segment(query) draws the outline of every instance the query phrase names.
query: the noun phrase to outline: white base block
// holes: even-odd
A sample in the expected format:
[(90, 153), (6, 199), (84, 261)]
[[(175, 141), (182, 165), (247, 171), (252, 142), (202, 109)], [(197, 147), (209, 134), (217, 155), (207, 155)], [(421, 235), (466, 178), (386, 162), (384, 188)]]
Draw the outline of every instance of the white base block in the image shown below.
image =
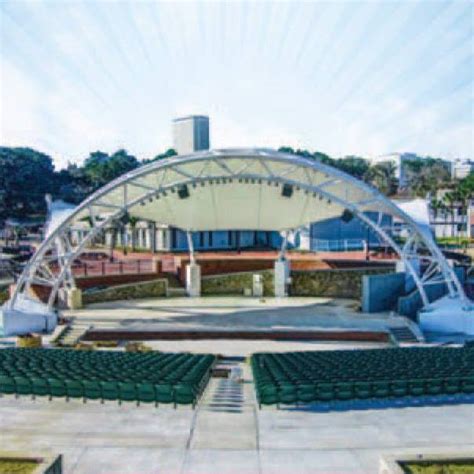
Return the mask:
[(43, 333), (41, 332), (51, 333), (55, 328), (57, 324), (57, 314), (53, 312), (49, 313), (27, 313), (19, 310), (2, 308), (1, 312), (2, 316), (3, 334), (5, 336), (15, 336), (34, 332), (35, 333)]
[(188, 296), (193, 297), (197, 297), (201, 295), (201, 272), (200, 265), (195, 263), (191, 263), (186, 266), (186, 289)]
[(442, 333), (446, 334), (461, 333), (468, 335), (474, 335), (474, 306), (467, 308), (464, 302), (457, 298), (452, 298), (445, 296), (429, 305), (427, 308), (419, 312), (419, 325), (423, 331)]
[(261, 275), (257, 274), (256, 273), (253, 277), (252, 295), (255, 297), (263, 297), (263, 280)]
[(72, 288), (67, 290), (66, 289), (67, 300), (67, 304), (68, 308), (74, 310), (83, 308), (82, 307), (82, 292), (80, 289), (76, 288)]
[(290, 271), (289, 270), (289, 262), (286, 260), (276, 260), (274, 268), (274, 292), (276, 297), (285, 297), (289, 295), (287, 290)]

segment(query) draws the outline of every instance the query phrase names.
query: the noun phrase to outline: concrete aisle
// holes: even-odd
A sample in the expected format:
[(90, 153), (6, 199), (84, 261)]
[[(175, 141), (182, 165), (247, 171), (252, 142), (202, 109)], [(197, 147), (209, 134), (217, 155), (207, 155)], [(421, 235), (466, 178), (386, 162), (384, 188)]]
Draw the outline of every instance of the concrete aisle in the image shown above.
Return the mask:
[(241, 362), (235, 364), (242, 368), (244, 383), (238, 383), (230, 379), (218, 378), (211, 379), (207, 389), (198, 405), (186, 449), (182, 470), (182, 474), (207, 473), (211, 472), (228, 473), (260, 473), (258, 431), (258, 422), (251, 370), (247, 364)]

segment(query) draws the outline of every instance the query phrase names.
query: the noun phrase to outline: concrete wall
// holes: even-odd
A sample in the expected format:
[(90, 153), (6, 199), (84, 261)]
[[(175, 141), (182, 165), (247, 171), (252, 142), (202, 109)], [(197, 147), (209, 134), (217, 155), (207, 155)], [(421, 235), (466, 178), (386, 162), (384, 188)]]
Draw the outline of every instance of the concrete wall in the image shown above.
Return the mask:
[(168, 283), (166, 279), (157, 279), (152, 281), (114, 286), (105, 289), (83, 294), (83, 303), (87, 304), (110, 301), (136, 299), (154, 297), (167, 297)]
[[(423, 303), (419, 291), (417, 289), (408, 295), (399, 298), (397, 312), (402, 315), (409, 317), (416, 321), (418, 311), (423, 307)], [(448, 293), (447, 286), (443, 283), (426, 286), (425, 289), (429, 301), (431, 302), (440, 298)], [(453, 269), (463, 285), (465, 279), (465, 273), (464, 269), (460, 267), (457, 267)]]
[(219, 275), (203, 276), (201, 282), (201, 291), (202, 295), (243, 295), (245, 289), (252, 289), (253, 274), (262, 274), (264, 291), (264, 296), (272, 296), (274, 292), (273, 284), (274, 278), (272, 270), (265, 270), (263, 271), (247, 272), (235, 273), (223, 275)]
[(368, 313), (396, 309), (397, 304), (399, 297), (405, 294), (405, 280), (406, 276), (403, 271), (398, 273), (392, 273), (381, 275), (364, 275), (362, 278), (362, 311)]
[[(292, 271), (291, 296), (324, 296), (354, 298), (360, 298), (362, 293), (362, 277), (366, 274), (383, 274), (391, 271), (391, 269), (347, 269), (307, 271)], [(273, 270), (234, 273), (223, 275), (202, 276), (202, 295), (242, 295), (245, 289), (252, 289), (252, 274), (259, 274), (263, 276), (264, 296), (270, 296), (274, 294), (273, 281)]]
[(388, 273), (392, 269), (371, 269), (364, 268), (360, 269), (337, 269), (314, 271), (291, 271), (292, 282), (291, 289), (291, 295), (296, 296), (324, 296), (350, 298), (361, 298), (362, 292), (362, 277), (367, 274), (371, 275)]

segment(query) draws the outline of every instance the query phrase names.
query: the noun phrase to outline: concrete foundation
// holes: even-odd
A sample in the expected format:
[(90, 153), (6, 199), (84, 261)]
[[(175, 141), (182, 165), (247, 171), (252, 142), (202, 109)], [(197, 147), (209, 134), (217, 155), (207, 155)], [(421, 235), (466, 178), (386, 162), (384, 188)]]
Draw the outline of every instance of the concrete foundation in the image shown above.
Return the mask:
[(76, 288), (73, 288), (66, 290), (66, 296), (67, 306), (68, 308), (73, 310), (80, 309), (83, 307), (82, 300), (82, 292), (80, 289)]
[(201, 270), (200, 265), (195, 263), (191, 263), (186, 266), (186, 289), (188, 296), (193, 297), (197, 297), (201, 295)]
[(253, 276), (252, 295), (255, 297), (263, 297), (264, 290), (263, 285), (263, 279), (262, 275), (258, 274), (254, 274)]
[(278, 260), (275, 262), (274, 283), (274, 293), (276, 297), (286, 297), (288, 294), (288, 287), (290, 271), (289, 264), (288, 260)]
[(458, 298), (453, 298), (446, 296), (431, 304), (425, 309), (420, 311), (418, 317), (420, 327), (424, 331), (447, 334), (457, 334), (461, 333), (467, 335), (474, 336), (474, 306), (466, 307), (466, 304)]
[(53, 312), (47, 312), (43, 313), (37, 312), (24, 312), (19, 310), (2, 308), (1, 313), (2, 317), (3, 335), (6, 336), (15, 336), (34, 332), (35, 333), (51, 333), (57, 325), (57, 314)]

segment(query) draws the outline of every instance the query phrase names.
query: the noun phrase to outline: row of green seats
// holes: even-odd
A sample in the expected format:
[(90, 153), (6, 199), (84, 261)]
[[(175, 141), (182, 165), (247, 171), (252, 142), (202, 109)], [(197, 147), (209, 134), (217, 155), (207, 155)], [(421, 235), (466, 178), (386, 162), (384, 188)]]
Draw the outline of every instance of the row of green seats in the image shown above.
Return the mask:
[(467, 394), (474, 393), (474, 349), (473, 345), (456, 348), (438, 347), (379, 349), (332, 351), (320, 351), (285, 353), (261, 353), (252, 356), (251, 363), (255, 381), (257, 396), (260, 404), (271, 404), (394, 397), (415, 396), (462, 393)]
[(144, 402), (186, 404), (194, 404), (207, 384), (215, 359), (214, 355), (196, 355), (185, 353), (136, 353), (132, 354), (115, 351), (84, 352), (64, 349), (1, 349), (0, 354), (0, 393), (22, 395), (75, 398), (92, 399)]

